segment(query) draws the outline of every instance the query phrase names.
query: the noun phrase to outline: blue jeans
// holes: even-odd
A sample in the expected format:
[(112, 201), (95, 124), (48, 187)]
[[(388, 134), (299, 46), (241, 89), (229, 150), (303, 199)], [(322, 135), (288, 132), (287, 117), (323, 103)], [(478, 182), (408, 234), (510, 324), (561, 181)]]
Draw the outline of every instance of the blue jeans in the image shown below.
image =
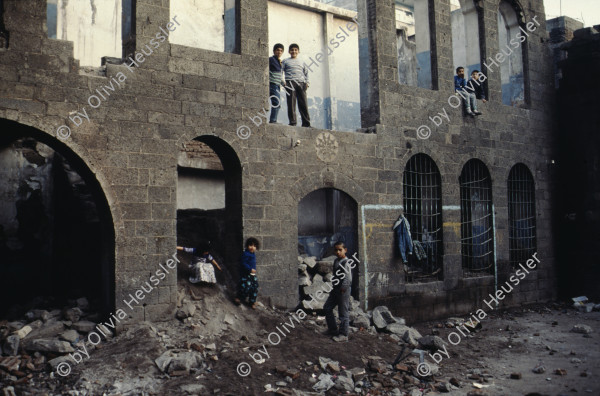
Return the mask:
[(476, 95), (463, 89), (459, 94), (459, 95), (463, 97), (464, 105), (467, 112), (472, 110), (473, 112), (477, 111), (477, 102)]
[(276, 123), (277, 121), (278, 113), (281, 107), (280, 96), (280, 84), (270, 83), (270, 87), (269, 91), (271, 104), (270, 123)]

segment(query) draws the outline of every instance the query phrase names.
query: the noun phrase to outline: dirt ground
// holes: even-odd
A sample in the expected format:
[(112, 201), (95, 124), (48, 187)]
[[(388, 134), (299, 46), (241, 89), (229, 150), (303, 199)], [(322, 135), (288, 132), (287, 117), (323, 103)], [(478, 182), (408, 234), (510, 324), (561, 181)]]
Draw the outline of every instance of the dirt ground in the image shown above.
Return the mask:
[[(72, 373), (63, 377), (47, 370), (36, 373), (27, 381), (15, 385), (0, 379), (0, 390), (13, 386), (16, 395), (250, 395), (274, 394), (279, 395), (423, 395), (562, 395), (581, 394), (600, 395), (600, 348), (598, 338), (600, 312), (580, 313), (565, 303), (538, 304), (501, 311), (492, 311), (481, 323), (483, 328), (458, 340), (452, 335), (453, 346), (448, 340), (448, 334), (457, 330), (446, 326), (447, 320), (410, 324), (423, 335), (437, 334), (444, 342), (448, 353), (439, 364), (439, 372), (432, 376), (420, 377), (415, 369), (419, 356), (410, 353), (413, 347), (404, 346), (407, 357), (397, 366), (390, 366), (405, 344), (386, 333), (369, 334), (365, 329), (352, 333), (348, 343), (336, 343), (320, 333), (326, 329), (323, 317), (308, 315), (298, 323), (285, 312), (262, 306), (257, 310), (233, 305), (222, 286), (191, 286), (184, 281), (179, 284), (182, 291), (187, 289), (186, 298), (197, 306), (196, 314), (183, 321), (175, 319), (168, 322), (136, 325), (112, 339), (101, 343), (79, 365), (72, 364)], [(177, 353), (193, 352), (203, 363), (188, 371), (162, 372), (154, 361), (167, 350)], [(330, 373), (335, 383), (345, 370), (355, 369), (355, 378), (363, 387), (353, 391), (332, 388), (325, 393), (313, 392), (313, 386), (321, 373)], [(588, 325), (595, 331), (587, 335), (570, 332), (574, 325)], [(319, 357), (338, 361), (340, 373), (335, 370), (335, 365), (322, 369)], [(246, 376), (238, 375), (237, 368), (241, 362), (248, 362), (251, 372)], [(258, 359), (260, 348), (265, 361), (258, 365), (251, 357), (250, 352)], [(541, 363), (546, 371), (537, 375), (532, 370)], [(435, 363), (426, 353), (425, 362), (435, 368)], [(277, 339), (273, 333), (282, 335), (281, 342), (276, 345)], [(512, 373), (521, 375), (519, 379), (510, 379)], [(272, 393), (264, 393), (269, 389), (280, 389)], [(283, 322), (294, 324), (284, 329)], [(198, 298), (193, 299), (189, 290)], [(191, 347), (190, 340), (197, 340)]]

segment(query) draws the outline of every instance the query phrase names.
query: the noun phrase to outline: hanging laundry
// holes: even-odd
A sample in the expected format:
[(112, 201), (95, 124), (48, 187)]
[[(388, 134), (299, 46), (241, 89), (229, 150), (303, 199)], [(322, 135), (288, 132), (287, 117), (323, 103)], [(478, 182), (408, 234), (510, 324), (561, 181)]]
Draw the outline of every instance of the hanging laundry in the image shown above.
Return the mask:
[(425, 259), (427, 259), (427, 255), (423, 247), (419, 241), (413, 241), (413, 249), (416, 257), (418, 261)]
[(410, 255), (413, 251), (413, 245), (411, 236), (410, 231), (410, 226), (408, 220), (404, 216), (403, 211), (393, 226), (393, 230), (395, 230), (398, 246), (403, 262), (404, 263), (408, 262), (407, 258), (407, 254)]

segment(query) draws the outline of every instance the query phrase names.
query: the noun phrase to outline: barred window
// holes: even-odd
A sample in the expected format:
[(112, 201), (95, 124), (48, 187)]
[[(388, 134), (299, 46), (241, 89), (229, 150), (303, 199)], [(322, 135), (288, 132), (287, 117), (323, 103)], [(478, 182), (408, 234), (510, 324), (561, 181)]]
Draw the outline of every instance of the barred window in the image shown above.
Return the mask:
[(521, 262), (522, 263), (531, 257), (536, 251), (536, 221), (535, 198), (535, 186), (533, 176), (527, 167), (523, 164), (516, 164), (510, 171), (508, 179), (508, 203), (509, 225), (509, 253), (511, 265), (515, 267)]
[(487, 167), (480, 160), (472, 159), (464, 165), (459, 179), (460, 187), (461, 211), (461, 247), (463, 271), (465, 276), (478, 276), (494, 274), (494, 244), (493, 213), (491, 177)]
[(409, 261), (406, 273), (408, 282), (439, 280), (443, 279), (442, 242), (442, 219), (441, 178), (438, 168), (433, 160), (425, 154), (416, 154), (410, 158), (404, 171), (403, 180), (403, 191), (405, 214), (410, 226), (411, 235), (413, 240), (413, 255), (409, 256)]

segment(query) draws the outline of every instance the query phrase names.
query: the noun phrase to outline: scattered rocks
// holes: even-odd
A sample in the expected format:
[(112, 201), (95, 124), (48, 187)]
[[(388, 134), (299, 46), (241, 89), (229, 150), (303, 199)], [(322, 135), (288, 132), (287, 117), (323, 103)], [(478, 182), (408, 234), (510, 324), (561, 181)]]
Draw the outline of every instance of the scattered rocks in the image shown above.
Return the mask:
[(15, 356), (17, 355), (20, 342), (20, 339), (18, 335), (12, 335), (7, 337), (2, 347), (2, 350), (5, 355), (11, 356)]
[(386, 329), (388, 325), (393, 324), (399, 324), (404, 325), (405, 323), (404, 319), (398, 319), (394, 317), (386, 306), (378, 306), (373, 310), (372, 314), (372, 318), (373, 324), (378, 330), (382, 330)]
[(318, 392), (325, 392), (332, 388), (336, 384), (332, 381), (332, 377), (331, 375), (323, 373), (319, 375), (318, 380), (319, 380), (313, 387), (314, 390)]
[(435, 351), (444, 349), (444, 343), (443, 341), (440, 337), (428, 335), (420, 338), (418, 340), (419, 345), (424, 349), (431, 351)]
[(354, 383), (352, 379), (346, 376), (340, 376), (336, 379), (335, 388), (344, 391), (352, 392), (354, 389)]
[(67, 330), (62, 333), (59, 336), (60, 339), (69, 342), (73, 344), (78, 342), (80, 338), (80, 337), (79, 333), (75, 330)]
[(196, 305), (190, 302), (186, 302), (182, 304), (181, 308), (177, 310), (176, 314), (176, 318), (180, 320), (183, 320), (189, 317), (193, 316), (196, 310)]
[(540, 374), (545, 372), (546, 371), (544, 366), (542, 364), (538, 364), (532, 371), (537, 374)]
[(307, 265), (310, 268), (314, 268), (317, 263), (316, 258), (317, 257), (311, 256), (313, 257), (308, 257), (303, 260), (303, 263)]
[(32, 342), (27, 348), (32, 351), (47, 352), (62, 354), (73, 352), (76, 350), (67, 342), (54, 339), (37, 339), (32, 341)]
[(90, 321), (78, 321), (80, 322), (73, 323), (71, 327), (73, 327), (71, 328), (80, 332), (87, 333), (94, 331), (96, 324)]
[(80, 308), (76, 307), (77, 308), (71, 308), (63, 310), (63, 318), (66, 320), (73, 322), (73, 323), (78, 322), (83, 312)]
[(522, 378), (522, 374), (520, 373), (511, 373), (510, 376), (511, 379), (516, 379), (518, 380)]
[(569, 331), (576, 333), (585, 334), (589, 334), (593, 332), (593, 330), (590, 326), (586, 325), (578, 324), (579, 325), (574, 325), (572, 329)]
[(23, 327), (14, 333), (17, 335), (18, 335), (20, 339), (22, 339), (24, 338), (33, 330), (31, 326), (27, 325)]

